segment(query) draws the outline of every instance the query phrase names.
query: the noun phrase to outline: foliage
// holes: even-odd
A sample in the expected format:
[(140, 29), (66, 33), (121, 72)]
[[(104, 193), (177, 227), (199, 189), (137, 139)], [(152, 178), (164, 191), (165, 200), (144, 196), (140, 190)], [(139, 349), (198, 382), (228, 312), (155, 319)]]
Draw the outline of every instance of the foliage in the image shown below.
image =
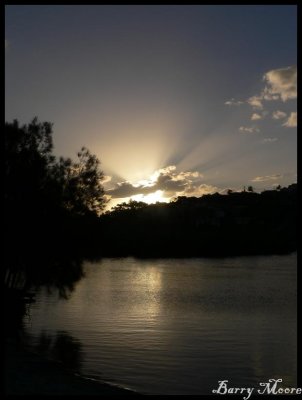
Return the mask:
[[(98, 214), (104, 209), (106, 202), (102, 182), (104, 175), (99, 167), (100, 163), (96, 156), (91, 154), (87, 148), (83, 147), (77, 154), (78, 161), (74, 162), (69, 158), (60, 157), (58, 162), (53, 155), (52, 126), (49, 122), (39, 123), (35, 117), (30, 124), (20, 127), (17, 120), (5, 124), (5, 163), (6, 181), (5, 189), (6, 199), (17, 202), (22, 208), (22, 203), (27, 199), (36, 206), (37, 200), (41, 200), (44, 196), (46, 203), (50, 208), (50, 202), (46, 198), (51, 197), (51, 204), (55, 204), (79, 214), (92, 213)], [(41, 203), (38, 208), (44, 207)]]
[(77, 154), (78, 161), (74, 162), (69, 158), (60, 157), (59, 162), (53, 166), (52, 171), (53, 175), (60, 184), (62, 201), (65, 208), (79, 214), (94, 213), (99, 215), (106, 205), (106, 200), (104, 196), (104, 190), (101, 183), (104, 178), (104, 174), (99, 167), (100, 163), (96, 156), (91, 154), (87, 148), (83, 147)]
[[(102, 181), (104, 177), (99, 160), (84, 147), (77, 153), (77, 161), (62, 157), (57, 160), (53, 153), (52, 124), (48, 122), (40, 122), (35, 117), (29, 124), (21, 126), (17, 120), (5, 124), (4, 140), (5, 148), (5, 231), (6, 235), (5, 258), (6, 269), (15, 270), (22, 269), (27, 271), (27, 276), (54, 279), (50, 278), (53, 272), (58, 270), (54, 265), (62, 265), (62, 259), (66, 266), (71, 265), (70, 258), (80, 258), (89, 252), (90, 236), (98, 221), (98, 216), (104, 208), (106, 203)], [(77, 271), (76, 276), (81, 276)]]
[(147, 203), (140, 201), (130, 200), (127, 204), (127, 202), (120, 203), (114, 207), (113, 207), (112, 211), (115, 212), (131, 211), (138, 210), (144, 208), (148, 206)]

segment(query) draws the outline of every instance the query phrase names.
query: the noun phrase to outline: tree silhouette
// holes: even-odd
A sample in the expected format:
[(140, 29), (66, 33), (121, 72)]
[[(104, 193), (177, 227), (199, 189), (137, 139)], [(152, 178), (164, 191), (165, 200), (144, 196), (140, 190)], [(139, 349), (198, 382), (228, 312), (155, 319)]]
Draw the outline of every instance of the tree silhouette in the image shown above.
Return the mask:
[[(5, 219), (5, 268), (12, 276), (21, 270), (33, 279), (39, 276), (39, 281), (45, 281), (46, 276), (49, 281), (57, 282), (52, 273), (63, 277), (62, 270), (55, 265), (65, 265), (66, 269), (72, 269), (75, 264), (70, 261), (76, 258), (79, 259), (88, 252), (87, 247), (93, 242), (95, 234), (94, 230), (98, 220), (98, 216), (105, 206), (106, 199), (102, 185), (103, 173), (100, 169), (100, 163), (96, 156), (92, 154), (84, 146), (77, 155), (77, 161), (61, 158), (57, 160), (53, 153), (52, 124), (48, 122), (40, 122), (35, 117), (29, 124), (21, 126), (17, 120), (5, 124), (4, 140), (5, 146)], [(82, 274), (76, 273), (67, 276), (77, 278)]]
[[(27, 202), (26, 210), (33, 205), (35, 213), (46, 205), (51, 206), (60, 204), (64, 208), (79, 214), (92, 213), (99, 214), (104, 208), (107, 201), (105, 197), (102, 183), (104, 175), (100, 168), (100, 161), (84, 146), (77, 154), (78, 159), (75, 163), (69, 158), (65, 159), (61, 157), (58, 162), (52, 153), (53, 146), (52, 135), (52, 124), (48, 122), (40, 123), (35, 117), (30, 124), (20, 127), (17, 120), (5, 124), (5, 149), (6, 153), (5, 166), (6, 179), (5, 186), (6, 199), (18, 203), (18, 207)], [(43, 202), (41, 196), (44, 197)]]
[(77, 153), (78, 161), (74, 162), (69, 158), (65, 159), (61, 157), (58, 163), (53, 168), (53, 174), (60, 183), (62, 199), (64, 206), (69, 210), (78, 214), (96, 213), (98, 216), (104, 208), (107, 202), (102, 184), (104, 178), (104, 174), (100, 169), (100, 163), (96, 156), (91, 154), (87, 148), (84, 147)]
[(114, 207), (113, 207), (112, 211), (117, 212), (129, 211), (138, 210), (144, 208), (145, 208), (149, 205), (146, 203), (141, 201), (129, 200), (127, 204), (127, 202), (123, 202), (118, 204)]
[(4, 141), (5, 145), (5, 198), (9, 204), (22, 209), (22, 204), (26, 205), (27, 213), (33, 204), (38, 203), (40, 208), (39, 202), (41, 194), (47, 185), (49, 177), (49, 166), (54, 162), (55, 158), (52, 154), (53, 143), (52, 142), (52, 126), (49, 122), (39, 123), (35, 117), (30, 124), (20, 127), (18, 121), (14, 120), (12, 124), (6, 123), (5, 127)]

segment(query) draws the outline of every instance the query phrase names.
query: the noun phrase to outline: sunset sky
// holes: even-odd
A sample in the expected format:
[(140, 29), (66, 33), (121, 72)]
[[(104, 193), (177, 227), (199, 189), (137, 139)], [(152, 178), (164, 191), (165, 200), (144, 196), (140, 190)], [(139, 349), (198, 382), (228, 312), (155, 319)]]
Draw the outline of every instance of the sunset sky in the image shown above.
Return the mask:
[(236, 190), (252, 185), (256, 191), (273, 188), (277, 185), (286, 186), (297, 181), (297, 13), (296, 6), (143, 6), (61, 6), (45, 5), (39, 6), (6, 6), (5, 39), (5, 117), (10, 123), (15, 117), (22, 123), (27, 123), (36, 115), (40, 121), (53, 121), (55, 154), (75, 159), (77, 151), (84, 145), (101, 160), (101, 165), (106, 177), (104, 184), (107, 195), (111, 197), (111, 206), (131, 198), (148, 202), (167, 200), (179, 195), (199, 196), (205, 193), (224, 192), (229, 188)]

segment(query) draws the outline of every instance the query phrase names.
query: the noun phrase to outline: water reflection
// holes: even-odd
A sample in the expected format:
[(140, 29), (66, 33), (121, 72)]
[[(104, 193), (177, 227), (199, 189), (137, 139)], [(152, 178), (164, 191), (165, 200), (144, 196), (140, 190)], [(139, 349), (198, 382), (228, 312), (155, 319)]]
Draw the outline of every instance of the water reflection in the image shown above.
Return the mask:
[(80, 341), (65, 331), (59, 331), (55, 333), (50, 334), (45, 331), (42, 331), (39, 336), (37, 341), (33, 349), (38, 353), (48, 358), (62, 363), (66, 367), (71, 370), (76, 372), (80, 372), (82, 364), (82, 345)]
[(57, 291), (61, 298), (68, 299), (71, 295), (75, 288), (77, 283), (84, 277), (83, 264), (83, 259), (79, 258), (69, 258), (65, 257), (53, 261), (42, 266), (45, 268), (39, 267), (43, 270), (40, 275), (36, 273), (34, 276), (30, 277), (30, 286), (35, 288), (35, 290), (42, 286), (46, 287), (49, 293), (53, 291)]
[(269, 257), (240, 257), (232, 259), (209, 260), (205, 259), (168, 260), (107, 259), (94, 264), (85, 263), (86, 278), (80, 281), (68, 302), (42, 291), (38, 294), (36, 303), (32, 307), (32, 319), (26, 330), (36, 342), (43, 331), (54, 336), (63, 331), (81, 342), (80, 352), (82, 373), (86, 375), (111, 380), (148, 394), (182, 394), (192, 395), (207, 394), (217, 386), (217, 380), (228, 379), (238, 386), (256, 385), (269, 379), (282, 377), (288, 386), (295, 386), (297, 382), (297, 338), (296, 255)]
[(59, 256), (50, 257), (46, 260), (40, 259), (38, 254), (31, 264), (28, 259), (26, 263), (17, 263), (14, 267), (6, 268), (5, 275), (4, 298), (6, 306), (4, 315), (5, 339), (18, 345), (21, 344), (26, 335), (24, 331), (24, 320), (28, 315), (30, 303), (35, 301), (35, 294), (42, 287), (47, 291), (48, 295), (56, 293), (59, 298), (67, 300), (71, 295), (79, 281), (84, 277), (83, 264), (83, 259), (79, 257), (75, 258), (69, 258), (66, 256)]

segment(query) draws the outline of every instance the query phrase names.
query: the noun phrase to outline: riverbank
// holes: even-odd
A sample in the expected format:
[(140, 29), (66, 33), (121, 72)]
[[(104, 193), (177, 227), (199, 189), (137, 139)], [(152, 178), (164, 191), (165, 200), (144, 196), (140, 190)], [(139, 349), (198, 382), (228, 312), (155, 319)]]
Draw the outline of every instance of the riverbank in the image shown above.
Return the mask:
[(36, 354), (30, 352), (23, 348), (12, 343), (7, 343), (5, 351), (5, 395), (72, 395), (125, 396), (139, 396), (139, 394), (133, 391), (113, 386), (108, 384), (95, 381), (74, 374), (66, 369), (57, 362), (47, 360)]

